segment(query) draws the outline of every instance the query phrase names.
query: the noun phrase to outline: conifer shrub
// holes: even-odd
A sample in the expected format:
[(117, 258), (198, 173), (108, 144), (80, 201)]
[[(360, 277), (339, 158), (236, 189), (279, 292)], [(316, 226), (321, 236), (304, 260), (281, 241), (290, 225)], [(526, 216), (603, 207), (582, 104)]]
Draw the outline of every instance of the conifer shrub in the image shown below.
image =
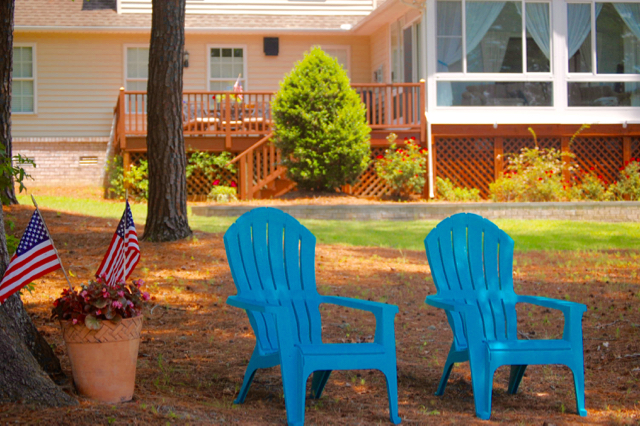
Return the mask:
[(358, 94), (351, 88), (346, 72), (336, 60), (325, 53), (318, 47), (313, 47), (283, 80), (272, 104), (273, 116), (275, 124), (274, 138), (276, 147), (282, 151), (282, 164), (287, 167), (288, 177), (297, 183), (299, 189), (314, 190), (332, 190), (343, 185), (355, 183), (358, 177), (367, 167), (370, 161), (369, 128), (366, 121), (365, 108)]

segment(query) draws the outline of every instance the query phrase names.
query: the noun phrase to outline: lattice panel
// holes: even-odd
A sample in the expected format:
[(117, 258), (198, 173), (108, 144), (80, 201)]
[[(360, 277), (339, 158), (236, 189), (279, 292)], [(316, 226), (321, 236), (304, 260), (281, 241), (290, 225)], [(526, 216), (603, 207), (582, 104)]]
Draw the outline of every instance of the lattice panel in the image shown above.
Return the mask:
[(146, 152), (132, 152), (131, 154), (130, 152), (131, 165), (139, 165), (141, 159), (142, 160), (146, 160), (147, 156)]
[[(187, 180), (187, 193), (189, 200), (196, 201), (201, 201), (206, 200), (206, 198), (213, 186), (213, 181), (217, 179), (216, 176), (219, 175), (220, 182), (219, 185), (223, 185), (230, 186), (232, 182), (238, 183), (237, 177), (237, 173), (232, 173), (227, 170), (220, 169), (213, 173), (213, 176), (207, 176), (200, 171), (194, 171)], [(191, 154), (187, 152), (187, 158), (189, 158)]]
[(635, 138), (631, 138), (631, 152), (630, 154), (631, 158), (640, 158), (640, 137), (633, 137)]
[[(374, 162), (372, 161), (368, 168), (359, 176), (358, 182), (351, 187), (351, 194), (359, 196), (380, 197), (391, 194), (392, 189), (376, 174)], [(378, 147), (371, 149), (371, 159), (375, 160), (378, 155), (384, 155), (386, 148)]]
[(435, 138), (436, 165), (436, 175), (442, 178), (448, 178), (457, 185), (468, 188), (478, 188), (482, 197), (487, 197), (489, 193), (489, 184), (493, 181), (494, 173), (494, 141), (490, 138)]
[(619, 169), (623, 164), (623, 149), (622, 138), (610, 137), (598, 137), (594, 138), (575, 138), (572, 143), (570, 149), (575, 155), (575, 160), (583, 170), (593, 170), (597, 175), (601, 175), (606, 182), (610, 183), (618, 179)]

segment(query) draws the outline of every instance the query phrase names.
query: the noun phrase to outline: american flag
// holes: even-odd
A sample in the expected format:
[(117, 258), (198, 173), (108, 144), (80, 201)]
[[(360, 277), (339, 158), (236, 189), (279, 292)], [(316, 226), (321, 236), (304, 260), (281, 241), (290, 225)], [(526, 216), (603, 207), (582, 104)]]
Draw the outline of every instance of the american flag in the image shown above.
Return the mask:
[(130, 207), (127, 200), (125, 210), (105, 256), (96, 274), (96, 278), (104, 275), (107, 283), (112, 285), (120, 281), (125, 281), (130, 275), (139, 261), (140, 256), (140, 252), (137, 235)]
[[(240, 82), (241, 75), (240, 73), (236, 81), (233, 86), (233, 90), (235, 93), (241, 93), (243, 92), (243, 88)], [(244, 100), (243, 99), (243, 96), (240, 94), (235, 96), (238, 97), (236, 98), (240, 101)]]
[(10, 296), (32, 281), (38, 278), (62, 267), (61, 263), (54, 246), (39, 212), (36, 210), (32, 216), (30, 221), (20, 241), (16, 252), (12, 257), (6, 271), (0, 284), (0, 303), (2, 303)]

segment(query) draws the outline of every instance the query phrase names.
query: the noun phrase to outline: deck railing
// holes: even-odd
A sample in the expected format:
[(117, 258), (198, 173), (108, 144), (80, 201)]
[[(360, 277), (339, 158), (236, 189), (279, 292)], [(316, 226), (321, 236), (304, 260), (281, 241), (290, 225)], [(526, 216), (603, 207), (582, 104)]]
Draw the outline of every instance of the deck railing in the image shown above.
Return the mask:
[[(223, 91), (184, 91), (183, 96), (183, 106), (182, 117), (185, 136), (217, 136), (225, 138), (225, 148), (230, 149), (233, 136), (263, 136), (269, 134), (273, 127), (271, 104), (275, 94), (271, 92), (261, 91), (249, 91), (238, 93)], [(373, 130), (413, 129), (422, 131), (425, 105), (425, 83), (370, 84), (352, 84), (365, 105), (367, 121)], [(143, 136), (147, 134), (147, 93), (143, 91), (126, 91), (122, 88), (114, 111), (117, 115), (117, 138), (121, 149), (126, 149), (126, 135)]]

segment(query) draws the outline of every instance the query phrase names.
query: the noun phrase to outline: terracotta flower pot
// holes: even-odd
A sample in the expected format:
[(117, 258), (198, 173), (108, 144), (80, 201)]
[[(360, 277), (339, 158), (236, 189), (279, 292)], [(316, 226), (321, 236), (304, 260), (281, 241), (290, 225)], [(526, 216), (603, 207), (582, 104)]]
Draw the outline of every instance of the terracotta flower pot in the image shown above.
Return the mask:
[(120, 323), (114, 324), (109, 321), (102, 321), (102, 327), (98, 330), (92, 330), (83, 325), (73, 325), (68, 322), (61, 322), (63, 334), (71, 364), (74, 382), (80, 394), (87, 396), (93, 399), (111, 403), (128, 401), (132, 399), (134, 390), (136, 367), (143, 316), (133, 318), (123, 319)]

